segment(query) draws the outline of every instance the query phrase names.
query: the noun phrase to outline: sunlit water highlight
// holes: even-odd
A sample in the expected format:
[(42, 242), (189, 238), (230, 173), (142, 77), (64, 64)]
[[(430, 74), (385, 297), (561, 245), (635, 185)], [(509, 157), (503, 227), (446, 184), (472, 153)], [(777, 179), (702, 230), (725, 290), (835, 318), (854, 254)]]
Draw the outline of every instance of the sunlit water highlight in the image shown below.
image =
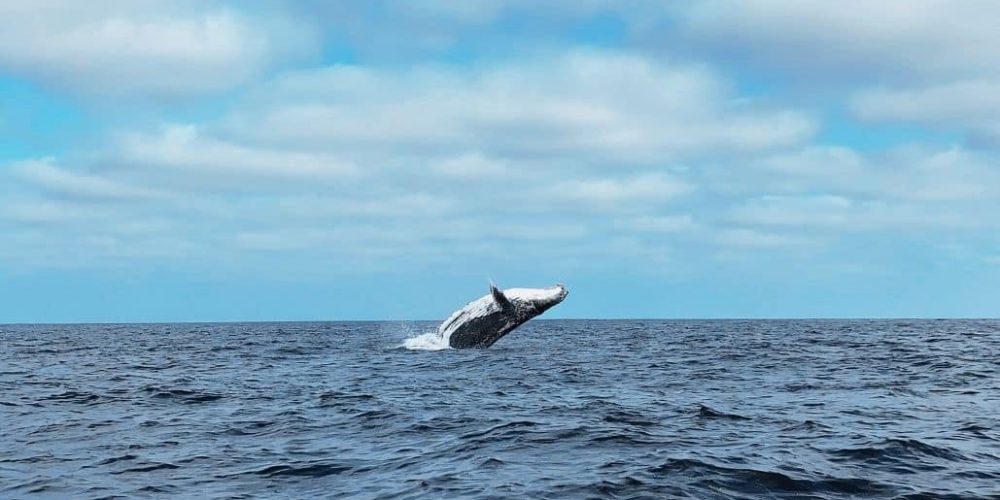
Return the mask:
[(196, 497), (200, 498), (429, 497), (635, 498), (996, 498), (1000, 493), (1000, 321), (534, 321), (485, 350), (434, 350), (434, 322), (0, 326), (0, 498)]

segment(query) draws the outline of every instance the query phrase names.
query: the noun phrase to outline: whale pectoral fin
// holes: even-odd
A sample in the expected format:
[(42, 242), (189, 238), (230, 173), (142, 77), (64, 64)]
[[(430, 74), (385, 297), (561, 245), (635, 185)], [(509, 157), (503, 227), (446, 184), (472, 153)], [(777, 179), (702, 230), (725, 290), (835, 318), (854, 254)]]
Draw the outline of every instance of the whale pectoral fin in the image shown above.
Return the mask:
[(495, 284), (490, 283), (490, 292), (493, 298), (501, 308), (505, 309), (513, 306), (509, 300), (502, 291), (498, 289)]

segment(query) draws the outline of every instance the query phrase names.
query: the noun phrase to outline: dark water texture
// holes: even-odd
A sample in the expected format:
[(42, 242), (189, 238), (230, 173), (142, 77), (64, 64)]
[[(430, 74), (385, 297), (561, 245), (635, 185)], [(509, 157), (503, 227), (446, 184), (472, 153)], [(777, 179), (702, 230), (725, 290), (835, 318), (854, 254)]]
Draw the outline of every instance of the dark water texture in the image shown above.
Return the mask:
[(404, 339), (434, 329), (435, 323), (322, 323), (0, 326), (0, 498), (95, 498), (136, 497), (260, 498), (362, 497), (705, 498), (1000, 498), (1000, 320), (762, 321), (535, 321), (485, 350), (414, 351), (399, 347)]

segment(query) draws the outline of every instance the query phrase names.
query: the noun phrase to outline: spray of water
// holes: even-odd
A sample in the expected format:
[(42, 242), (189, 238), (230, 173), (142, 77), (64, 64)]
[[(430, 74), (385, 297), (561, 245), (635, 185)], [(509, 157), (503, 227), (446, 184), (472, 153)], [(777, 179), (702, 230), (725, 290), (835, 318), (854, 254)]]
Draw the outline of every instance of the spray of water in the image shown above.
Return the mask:
[(440, 335), (438, 331), (434, 330), (413, 337), (407, 338), (401, 346), (411, 350), (421, 350), (436, 351), (450, 348), (449, 344), (447, 339)]

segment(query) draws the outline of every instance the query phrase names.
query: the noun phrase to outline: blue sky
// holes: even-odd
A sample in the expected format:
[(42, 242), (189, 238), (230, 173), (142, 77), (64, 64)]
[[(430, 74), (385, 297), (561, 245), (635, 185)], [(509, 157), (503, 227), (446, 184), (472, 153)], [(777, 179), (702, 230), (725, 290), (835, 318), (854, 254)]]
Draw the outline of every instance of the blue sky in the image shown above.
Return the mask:
[(74, 1), (41, 0), (0, 5), (0, 258), (0, 322), (437, 319), (485, 292), (489, 278), (506, 287), (567, 283), (572, 295), (546, 317), (936, 317), (1000, 315), (1000, 61), (1000, 5), (990, 1), (779, 2), (771, 0), (676, 2), (582, 0), (544, 2), (479, 0), (398, 2)]

